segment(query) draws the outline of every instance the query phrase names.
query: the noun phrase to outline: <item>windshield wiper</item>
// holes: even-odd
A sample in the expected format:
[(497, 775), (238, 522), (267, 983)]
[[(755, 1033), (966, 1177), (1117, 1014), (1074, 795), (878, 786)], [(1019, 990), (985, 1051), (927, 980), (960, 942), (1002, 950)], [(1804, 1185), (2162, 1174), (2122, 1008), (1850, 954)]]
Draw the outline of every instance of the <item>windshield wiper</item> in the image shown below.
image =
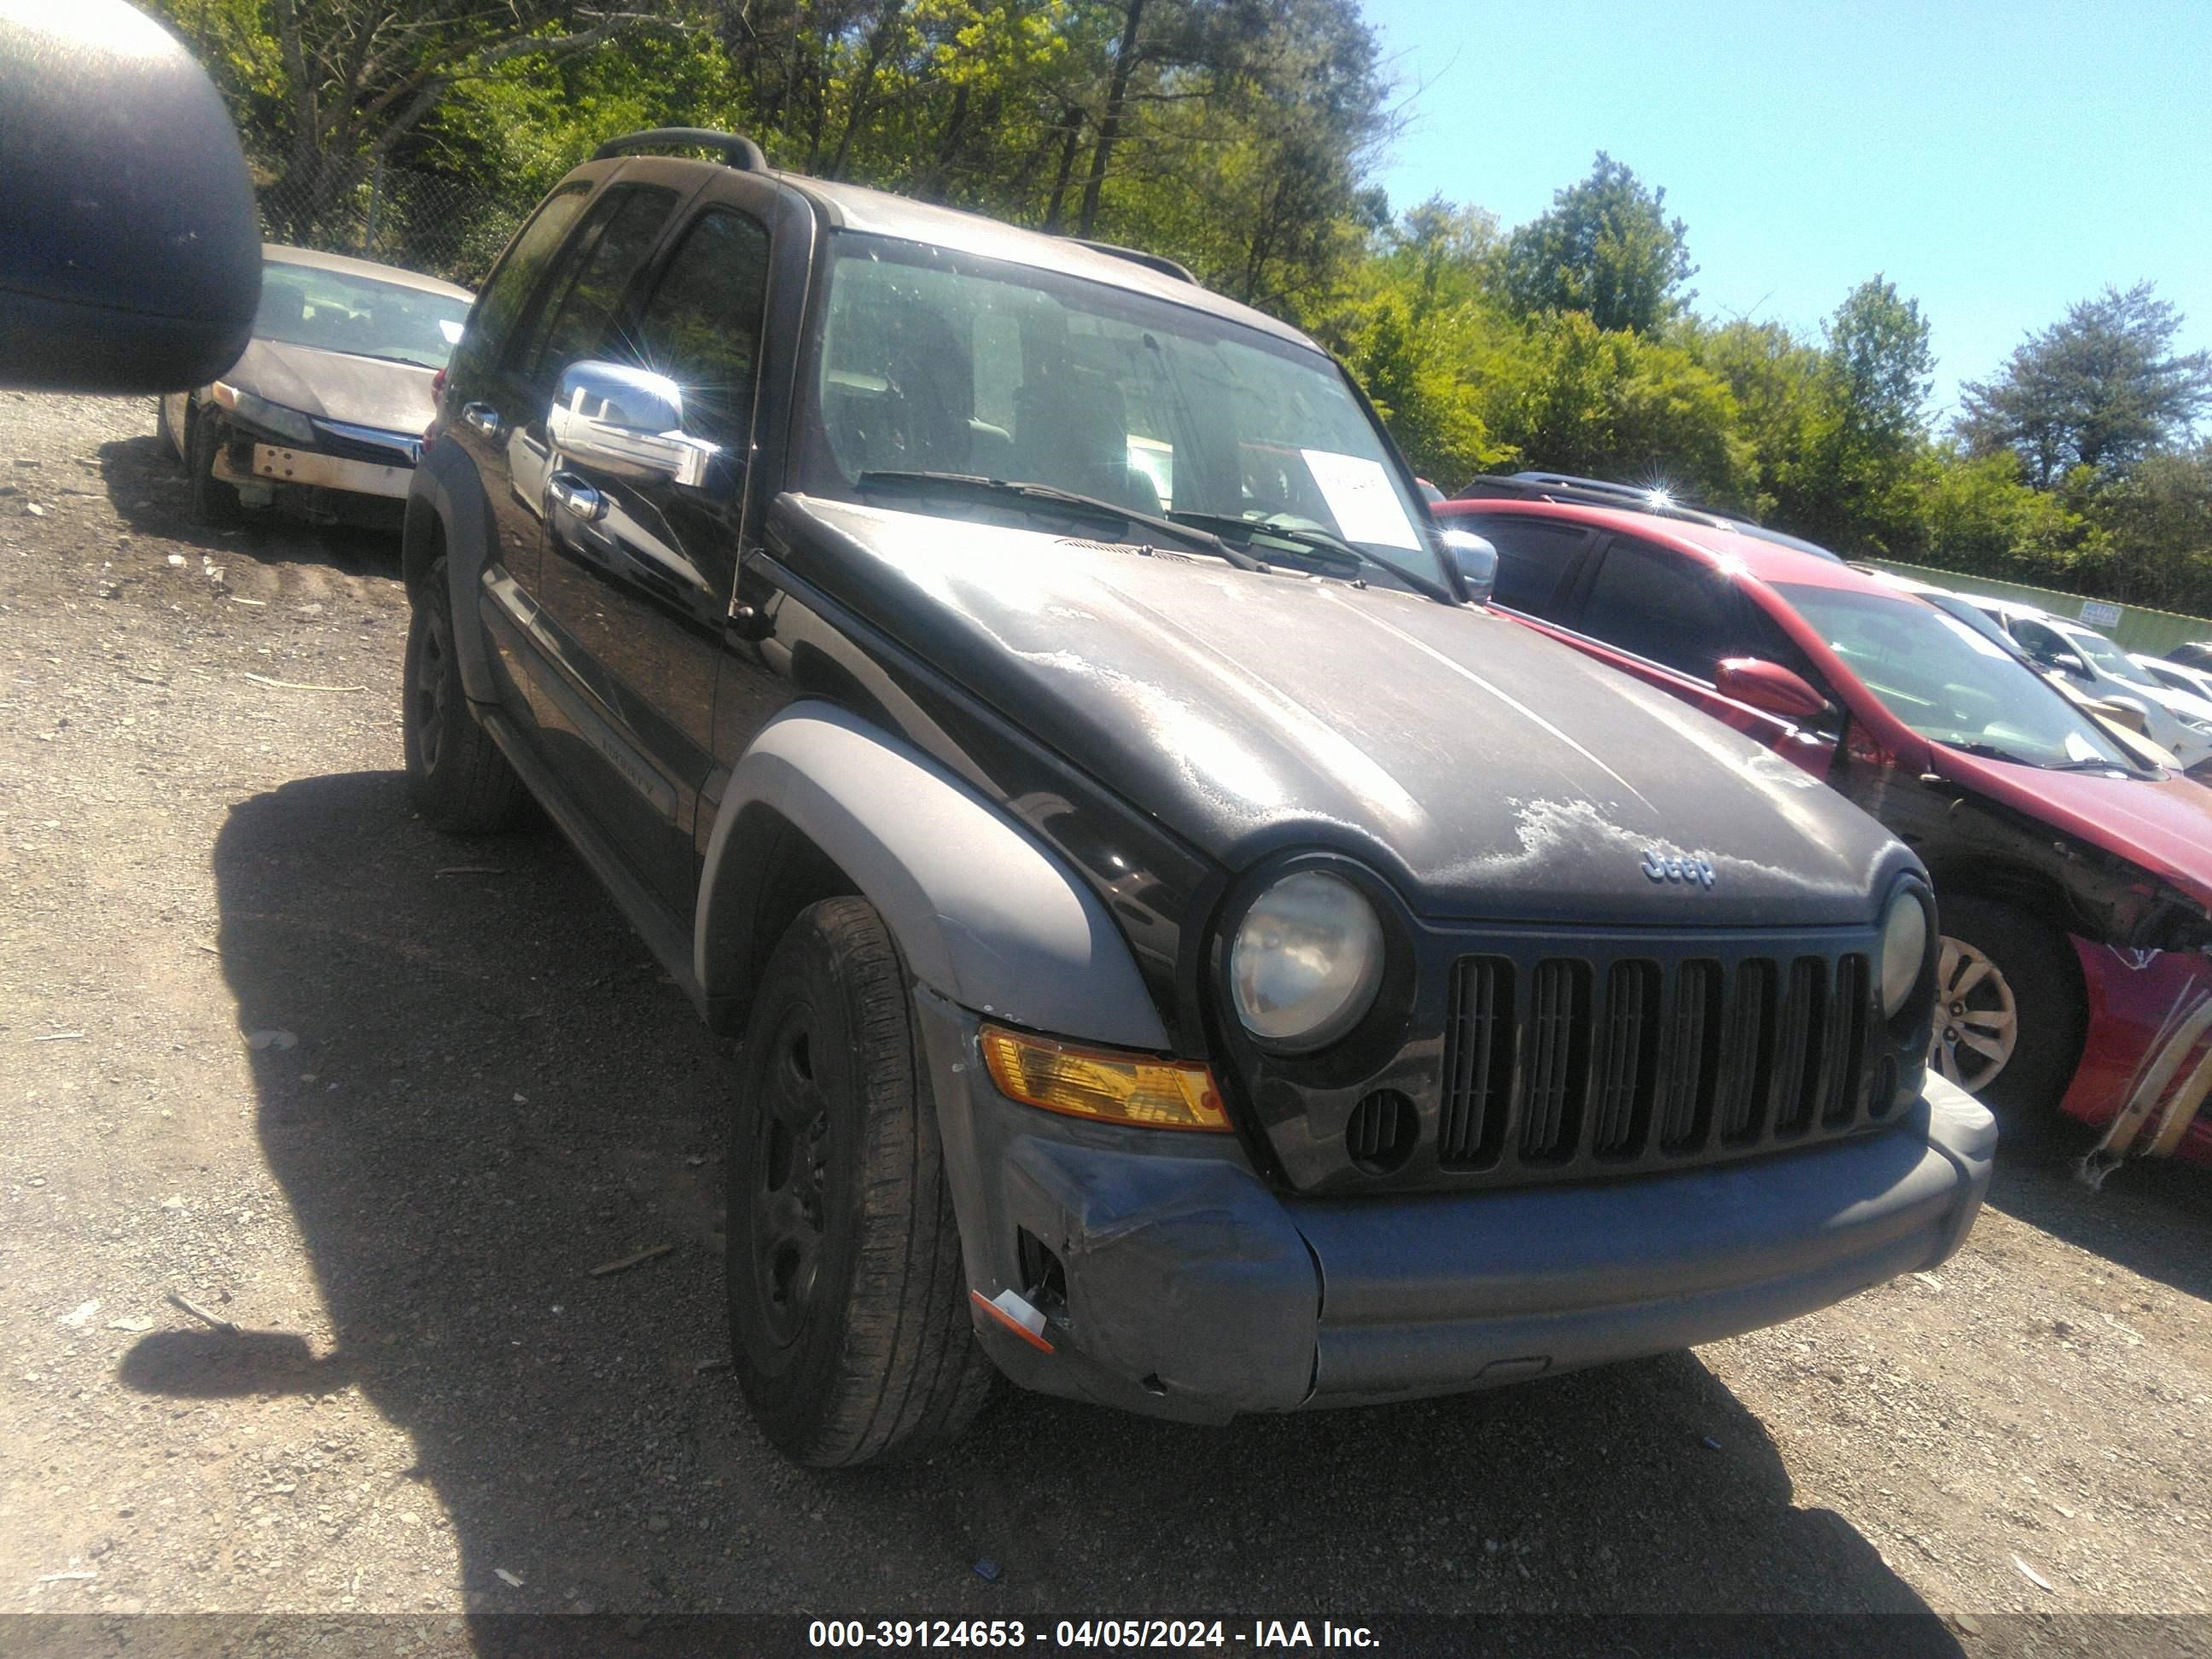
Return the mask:
[(1310, 556), (1325, 556), (1352, 562), (1351, 568), (1369, 562), (1398, 578), (1416, 592), (1446, 603), (1453, 602), (1448, 592), (1439, 583), (1391, 559), (1355, 545), (1323, 530), (1206, 513), (1174, 511), (1168, 515), (1175, 520), (1204, 526), (1207, 529), (1243, 534), (1248, 543), (1259, 537), (1275, 538)]
[(2125, 760), (2107, 761), (2090, 759), (2057, 762), (2039, 761), (1985, 742), (1957, 742), (1950, 745), (1971, 755), (2046, 770), (2083, 773), (2100, 772), (2118, 772), (2130, 775), (2142, 775), (2142, 769)]
[(949, 490), (963, 491), (1049, 507), (1098, 520), (1140, 526), (1224, 560), (1240, 569), (1256, 571), (1265, 568), (1260, 561), (1231, 547), (1206, 530), (1120, 505), (1106, 499), (1065, 490), (1051, 485), (945, 471), (873, 470), (861, 472), (855, 482), (860, 489), (922, 494)]

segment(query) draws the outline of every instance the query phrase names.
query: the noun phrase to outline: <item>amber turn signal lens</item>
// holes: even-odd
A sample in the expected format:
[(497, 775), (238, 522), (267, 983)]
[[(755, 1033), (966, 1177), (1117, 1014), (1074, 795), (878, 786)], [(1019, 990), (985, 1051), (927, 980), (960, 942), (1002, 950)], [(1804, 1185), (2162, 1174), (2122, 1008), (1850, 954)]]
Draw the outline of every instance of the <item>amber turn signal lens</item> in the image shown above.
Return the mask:
[(1231, 1127), (1223, 1101), (1206, 1066), (1109, 1050), (1086, 1048), (987, 1025), (980, 1032), (982, 1052), (990, 1077), (1002, 1093), (1018, 1102), (1061, 1114), (1135, 1127), (1225, 1133)]

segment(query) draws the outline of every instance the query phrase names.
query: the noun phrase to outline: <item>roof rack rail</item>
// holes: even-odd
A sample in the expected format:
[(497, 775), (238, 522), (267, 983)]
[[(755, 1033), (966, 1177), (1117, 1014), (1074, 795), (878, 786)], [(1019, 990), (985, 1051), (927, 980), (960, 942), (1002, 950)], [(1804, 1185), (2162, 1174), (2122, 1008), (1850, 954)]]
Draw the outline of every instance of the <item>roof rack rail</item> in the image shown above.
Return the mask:
[(741, 171), (764, 172), (769, 168), (764, 154), (757, 143), (744, 136), (704, 129), (672, 127), (641, 131), (608, 140), (596, 149), (591, 158), (596, 161), (633, 151), (659, 148), (691, 147), (719, 151), (726, 165)]
[(1567, 488), (1616, 496), (1642, 503), (1651, 500), (1655, 491), (1606, 480), (1525, 469), (1511, 476), (1514, 482), (1531, 484)]
[(1197, 286), (1197, 279), (1187, 267), (1166, 257), (1119, 245), (1079, 237), (1068, 237), (1065, 239), (1091, 250), (1131, 262), (1183, 282)]

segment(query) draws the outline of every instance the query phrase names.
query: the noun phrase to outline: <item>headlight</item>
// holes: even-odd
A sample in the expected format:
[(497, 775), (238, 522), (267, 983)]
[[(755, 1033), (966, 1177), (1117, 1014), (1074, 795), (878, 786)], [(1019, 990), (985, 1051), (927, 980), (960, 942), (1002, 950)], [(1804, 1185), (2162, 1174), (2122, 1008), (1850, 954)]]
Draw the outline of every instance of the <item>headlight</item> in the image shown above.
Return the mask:
[(215, 402), (232, 410), (240, 420), (301, 445), (313, 444), (315, 434), (309, 419), (305, 414), (219, 381), (213, 384), (210, 392)]
[(1252, 905), (1237, 930), (1231, 951), (1230, 976), (1237, 1013), (1246, 1028), (1261, 1041), (1301, 1051), (1319, 1048), (1345, 1034), (1368, 1012), (1381, 982), (1384, 952), (1381, 924), (1367, 899), (1346, 880), (1322, 871), (1302, 871), (1277, 881)]
[(1899, 891), (1892, 902), (1883, 926), (1881, 969), (1881, 998), (1885, 1018), (1893, 1018), (1899, 1012), (1918, 981), (1926, 957), (1929, 933), (1928, 912), (1915, 893), (1908, 889)]

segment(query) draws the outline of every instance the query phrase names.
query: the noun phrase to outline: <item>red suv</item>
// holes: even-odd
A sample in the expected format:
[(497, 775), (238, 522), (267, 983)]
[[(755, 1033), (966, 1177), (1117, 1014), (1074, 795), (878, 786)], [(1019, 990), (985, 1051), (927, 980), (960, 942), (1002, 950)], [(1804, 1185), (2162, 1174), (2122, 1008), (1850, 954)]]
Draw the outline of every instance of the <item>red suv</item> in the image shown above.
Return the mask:
[(1932, 1065), (1998, 1109), (2029, 1120), (2051, 1107), (2105, 1130), (2099, 1163), (2130, 1152), (2212, 1157), (2212, 792), (2144, 763), (1996, 641), (1930, 605), (1854, 569), (1827, 551), (1729, 518), (1614, 486), (1528, 476), (1479, 483), (1431, 509), (1443, 526), (1482, 536), (1497, 550), (1495, 605), (1752, 736), (1856, 801), (1916, 849), (1936, 878), (1943, 936)]

